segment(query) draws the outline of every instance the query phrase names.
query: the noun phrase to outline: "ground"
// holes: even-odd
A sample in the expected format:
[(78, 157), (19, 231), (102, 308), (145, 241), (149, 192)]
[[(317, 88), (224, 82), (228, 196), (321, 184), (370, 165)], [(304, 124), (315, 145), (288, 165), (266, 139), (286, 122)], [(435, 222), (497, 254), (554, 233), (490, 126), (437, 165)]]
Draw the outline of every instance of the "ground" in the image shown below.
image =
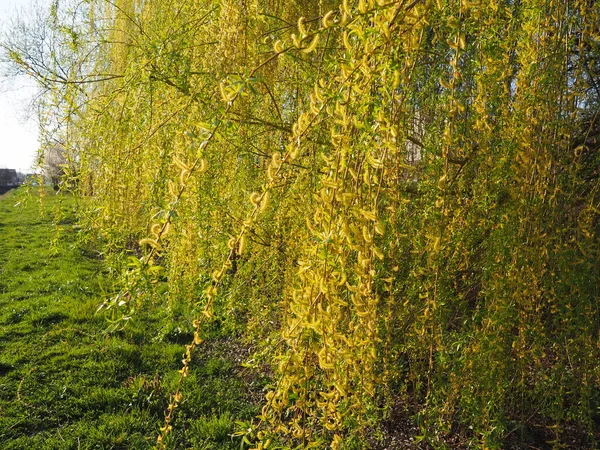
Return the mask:
[[(0, 359), (0, 440), (3, 449), (143, 449), (153, 447), (170, 395), (177, 381), (184, 346), (190, 338), (188, 321), (183, 319), (175, 326), (172, 309), (160, 304), (150, 305), (139, 312), (123, 331), (106, 333), (109, 323), (98, 307), (113, 290), (114, 280), (105, 270), (100, 253), (81, 246), (74, 217), (74, 200), (67, 195), (47, 191), (42, 203), (21, 189), (0, 197)], [(234, 336), (216, 328), (207, 344), (194, 360), (191, 374), (184, 386), (184, 399), (178, 411), (171, 443), (174, 448), (212, 449), (240, 448), (240, 439), (231, 437), (236, 421), (249, 420), (258, 413), (262, 387), (254, 377), (251, 383), (238, 362), (247, 350)]]

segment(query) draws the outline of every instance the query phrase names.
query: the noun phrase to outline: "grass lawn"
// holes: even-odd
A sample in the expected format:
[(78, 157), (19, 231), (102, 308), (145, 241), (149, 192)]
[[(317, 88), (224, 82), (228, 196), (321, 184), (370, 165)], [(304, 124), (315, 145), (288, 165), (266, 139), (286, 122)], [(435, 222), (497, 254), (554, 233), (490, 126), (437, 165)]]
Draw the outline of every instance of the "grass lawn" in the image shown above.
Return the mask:
[[(189, 342), (190, 317), (173, 321), (176, 313), (161, 305), (148, 305), (135, 316), (124, 330), (108, 334), (106, 318), (96, 312), (105, 294), (111, 291), (112, 281), (96, 254), (78, 246), (72, 198), (48, 192), (41, 209), (37, 199), (26, 200), (24, 191), (13, 191), (0, 198), (0, 448), (5, 449), (138, 449), (151, 448), (162, 423), (169, 396), (177, 382), (184, 345)], [(170, 446), (174, 448), (195, 449), (240, 448), (240, 441), (231, 437), (235, 421), (248, 420), (257, 414), (261, 397), (261, 381), (243, 372), (239, 366), (240, 355), (246, 351), (234, 337), (221, 330), (213, 330), (210, 338), (198, 353), (184, 387), (184, 400), (178, 409)]]

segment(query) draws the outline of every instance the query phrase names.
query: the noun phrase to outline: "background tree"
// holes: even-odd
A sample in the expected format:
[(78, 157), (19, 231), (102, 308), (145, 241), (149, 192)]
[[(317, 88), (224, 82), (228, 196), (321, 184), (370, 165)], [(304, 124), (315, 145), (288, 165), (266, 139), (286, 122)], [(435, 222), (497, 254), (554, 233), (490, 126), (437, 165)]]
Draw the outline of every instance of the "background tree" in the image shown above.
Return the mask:
[(64, 146), (59, 143), (55, 143), (54, 145), (42, 151), (44, 158), (43, 166), (46, 179), (49, 182), (57, 189), (65, 173), (68, 163)]

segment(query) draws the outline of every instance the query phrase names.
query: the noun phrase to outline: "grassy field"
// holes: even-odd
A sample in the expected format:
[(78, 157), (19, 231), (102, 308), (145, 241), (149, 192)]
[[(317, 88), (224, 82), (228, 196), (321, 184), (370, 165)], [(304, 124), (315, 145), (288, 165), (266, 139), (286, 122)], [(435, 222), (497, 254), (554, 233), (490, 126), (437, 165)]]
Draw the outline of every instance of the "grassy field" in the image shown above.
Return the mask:
[[(171, 391), (176, 384), (184, 346), (190, 339), (188, 319), (172, 320), (179, 313), (159, 305), (149, 306), (139, 312), (124, 330), (107, 334), (107, 319), (96, 312), (105, 295), (111, 292), (113, 282), (105, 270), (98, 254), (78, 245), (73, 198), (49, 192), (41, 206), (35, 198), (27, 200), (23, 190), (0, 197), (0, 439), (1, 449), (141, 449), (153, 447)], [(240, 439), (231, 437), (236, 421), (247, 420), (257, 414), (262, 394), (262, 383), (254, 377), (250, 380), (240, 367), (239, 359), (247, 350), (232, 336), (217, 328), (193, 363), (192, 372), (184, 386), (184, 400), (178, 411), (171, 442), (173, 448), (213, 449), (240, 448)]]

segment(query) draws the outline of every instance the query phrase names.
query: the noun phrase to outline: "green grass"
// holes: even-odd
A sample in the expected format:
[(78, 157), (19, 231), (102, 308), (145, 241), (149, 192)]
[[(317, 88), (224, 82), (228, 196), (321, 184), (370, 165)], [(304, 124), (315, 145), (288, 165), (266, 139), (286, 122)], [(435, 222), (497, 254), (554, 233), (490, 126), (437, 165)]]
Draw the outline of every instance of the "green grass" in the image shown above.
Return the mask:
[[(96, 253), (78, 245), (73, 198), (48, 192), (41, 209), (36, 199), (25, 200), (25, 193), (17, 190), (0, 198), (0, 362), (0, 440), (2, 449), (140, 449), (151, 448), (162, 423), (170, 392), (177, 383), (181, 357), (190, 328), (189, 322), (173, 323), (173, 312), (159, 305), (146, 306), (133, 318), (125, 329), (111, 334), (105, 333), (109, 323), (96, 310), (113, 283)], [(260, 386), (249, 387), (235, 360), (241, 345), (225, 331), (217, 330), (195, 358), (190, 376), (184, 386), (184, 400), (178, 409), (171, 442), (173, 448), (200, 449), (231, 449), (240, 447), (240, 442), (231, 437), (235, 421), (249, 420), (258, 413)]]

